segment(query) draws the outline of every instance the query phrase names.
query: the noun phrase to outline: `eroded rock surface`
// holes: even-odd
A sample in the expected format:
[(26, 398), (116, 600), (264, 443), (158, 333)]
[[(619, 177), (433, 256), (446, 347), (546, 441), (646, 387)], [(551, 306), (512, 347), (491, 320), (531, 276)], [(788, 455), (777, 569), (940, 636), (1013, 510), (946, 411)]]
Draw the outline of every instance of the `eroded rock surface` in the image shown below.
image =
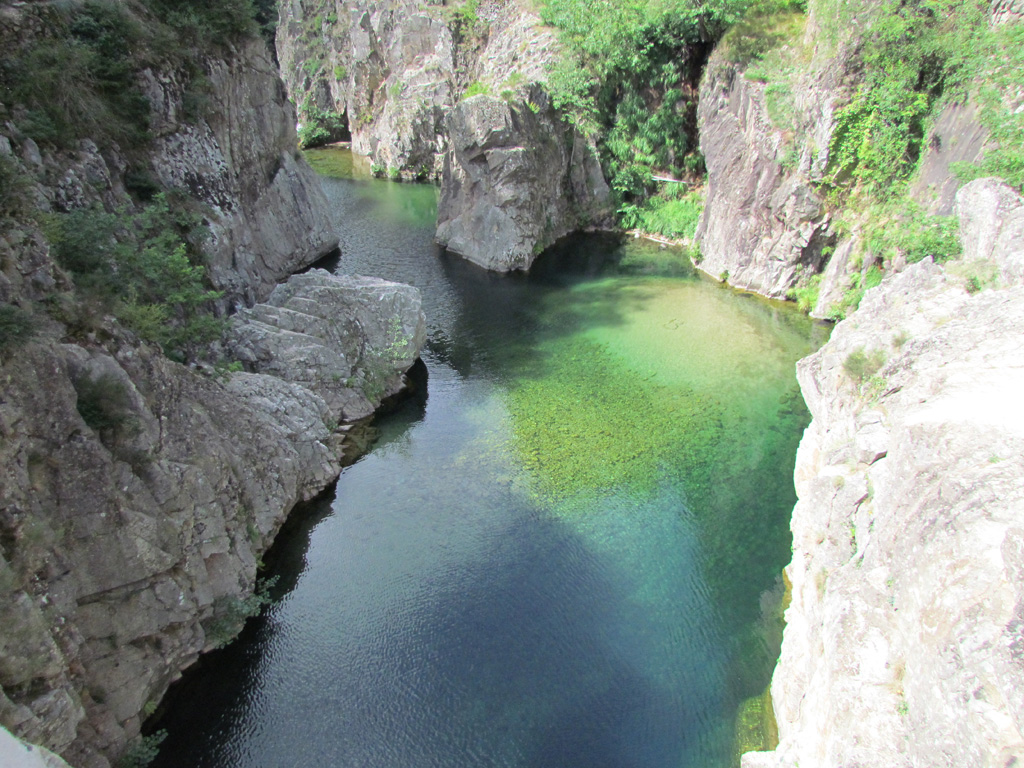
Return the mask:
[(414, 364), (427, 335), (419, 291), (409, 286), (369, 277), (332, 275), (320, 269), (294, 276), (276, 288), (267, 301), (235, 315), (229, 347), (234, 355), (253, 370), (300, 384), (322, 397), (338, 418), (349, 421), (369, 416), (382, 399), (402, 388), (402, 374)]
[[(782, 654), (771, 688), (782, 741), (776, 752), (746, 755), (745, 766), (1006, 766), (1024, 759), (1024, 667), (1020, 658), (1024, 573), (1024, 412), (1019, 402), (1024, 382), (1024, 284), (1016, 267), (1024, 251), (1024, 234), (1019, 229), (1020, 196), (992, 179), (966, 185), (956, 198), (967, 257), (944, 268), (923, 261), (869, 290), (857, 312), (836, 327), (829, 344), (798, 365), (798, 377), (813, 418), (797, 454), (796, 481), (799, 499), (793, 515), (794, 557), (787, 571), (793, 585)], [(971, 277), (994, 272), (1002, 276), (995, 287), (978, 291)]]
[(826, 259), (821, 250), (832, 241), (829, 218), (808, 174), (792, 166), (788, 156), (794, 151), (767, 116), (763, 84), (746, 80), (741, 70), (713, 55), (701, 85), (699, 104), (700, 144), (708, 168), (708, 187), (705, 207), (696, 235), (703, 258), (700, 268), (717, 277), (725, 276), (730, 284), (781, 299), (804, 272), (819, 272)]
[(437, 242), (483, 267), (498, 271), (528, 269), (538, 254), (560, 237), (602, 220), (609, 214), (610, 194), (592, 143), (562, 121), (542, 89), (536, 87), (528, 104), (512, 104), (483, 94), (459, 103), (448, 118), (450, 150), (446, 157), (438, 215)]

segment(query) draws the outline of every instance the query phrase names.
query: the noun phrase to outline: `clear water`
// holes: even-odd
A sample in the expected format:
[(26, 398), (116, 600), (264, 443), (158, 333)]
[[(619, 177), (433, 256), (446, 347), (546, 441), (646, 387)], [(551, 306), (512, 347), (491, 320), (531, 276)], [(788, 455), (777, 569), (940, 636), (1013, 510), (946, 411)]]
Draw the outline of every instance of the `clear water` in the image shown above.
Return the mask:
[(428, 321), (428, 392), (379, 422), (375, 448), (343, 473), (334, 492), (296, 514), (273, 553), (279, 602), (248, 626), (239, 642), (213, 655), (180, 687), (158, 726), (170, 731), (156, 768), (423, 767), (568, 768), (693, 768), (734, 766), (741, 750), (762, 747), (767, 736), (751, 705), (767, 686), (778, 650), (780, 571), (789, 558), (793, 459), (807, 417), (794, 380), (794, 362), (819, 343), (813, 324), (785, 307), (725, 289), (695, 275), (679, 255), (651, 245), (596, 236), (578, 237), (542, 256), (529, 275), (494, 276), (438, 251), (432, 242), (436, 189), (356, 178), (346, 154), (340, 158), (343, 178), (323, 178), (343, 243), (336, 270), (407, 281), (422, 289)]

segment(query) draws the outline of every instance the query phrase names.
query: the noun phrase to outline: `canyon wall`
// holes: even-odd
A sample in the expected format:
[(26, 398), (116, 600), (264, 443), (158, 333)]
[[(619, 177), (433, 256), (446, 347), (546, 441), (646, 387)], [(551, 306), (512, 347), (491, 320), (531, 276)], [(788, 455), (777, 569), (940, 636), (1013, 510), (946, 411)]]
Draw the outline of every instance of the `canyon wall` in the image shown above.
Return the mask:
[[(337, 245), (319, 184), (297, 150), (293, 113), (264, 42), (250, 35), (167, 69), (147, 65), (130, 75), (149, 107), (149, 137), (131, 147), (112, 141), (36, 142), (25, 132), (32, 112), (17, 101), (0, 103), (0, 319), (0, 628), (0, 724), (24, 740), (48, 748), (78, 768), (108, 768), (139, 735), (140, 726), (172, 682), (201, 653), (228, 641), (261, 603), (254, 593), (258, 562), (291, 509), (332, 483), (353, 443), (350, 420), (364, 417), (398, 388), (424, 340), (424, 321), (417, 290), (367, 278), (338, 278), (316, 271), (283, 280)], [(55, 254), (53, 222), (74, 220), (67, 213), (92, 209), (123, 220), (160, 189), (200, 216), (206, 236), (199, 248), (214, 287), (224, 291), (218, 309), (240, 308), (220, 349), (225, 365), (175, 362), (114, 319), (117, 297), (97, 301)], [(22, 4), (0, 13), (0, 29), (12, 55), (38, 38), (45, 51), (49, 6)], [(202, 82), (203, 109), (188, 106)], [(106, 243), (85, 240), (101, 254)]]
[(482, 1), (471, 10), (408, 0), (400, 4), (333, 0), (291, 0), (282, 3), (277, 48), (288, 90), (300, 109), (300, 119), (344, 125), (355, 152), (368, 156), (377, 173), (396, 179), (435, 179), (441, 182), (437, 240), (451, 251), (495, 272), (529, 268), (537, 254), (564, 234), (607, 222), (611, 213), (609, 192), (592, 141), (565, 124), (543, 89), (548, 65), (560, 51), (556, 36), (525, 3), (514, 0)]
[(927, 261), (912, 265), (868, 292), (857, 312), (837, 326), (828, 344), (798, 365), (798, 377), (813, 418), (800, 445), (795, 473), (799, 500), (793, 514), (794, 558), (787, 570), (793, 588), (781, 658), (771, 686), (781, 741), (776, 752), (747, 754), (744, 766), (1006, 766), (1024, 756), (1024, 665), (1021, 658), (1024, 596), (1024, 484), (1024, 422), (1019, 402), (1024, 386), (1024, 199), (1003, 183), (985, 178), (963, 187), (955, 199), (965, 251), (964, 260), (942, 267)]

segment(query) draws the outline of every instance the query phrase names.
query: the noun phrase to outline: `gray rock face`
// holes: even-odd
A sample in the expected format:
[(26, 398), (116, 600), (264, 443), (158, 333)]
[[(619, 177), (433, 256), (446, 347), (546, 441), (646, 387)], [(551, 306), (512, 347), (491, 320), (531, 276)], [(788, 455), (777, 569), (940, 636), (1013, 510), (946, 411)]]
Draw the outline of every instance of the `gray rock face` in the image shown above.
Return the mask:
[(320, 269), (294, 276), (274, 290), (267, 302), (235, 315), (229, 347), (234, 355), (253, 370), (300, 384), (320, 396), (340, 419), (349, 421), (369, 416), (384, 397), (401, 389), (403, 373), (413, 365), (427, 336), (419, 291), (412, 287), (375, 278), (352, 276), (334, 276)]
[(315, 261), (337, 245), (323, 194), (315, 175), (298, 153), (294, 111), (285, 97), (280, 78), (263, 41), (253, 39), (241, 45), (236, 58), (203, 62), (211, 87), (210, 105), (203, 120), (190, 124), (183, 119), (184, 88), (174, 74), (144, 72), (145, 93), (154, 109), (153, 130), (157, 136), (150, 164), (156, 177), (167, 187), (184, 189), (209, 207), (212, 239), (204, 245), (212, 281), (230, 297), (250, 303), (265, 298), (277, 283), (298, 269)]
[(317, 493), (338, 474), (341, 440), (328, 429), (334, 417), (324, 401), (301, 386), (263, 375), (237, 374), (225, 383), (198, 375), (144, 347), (121, 346), (113, 353), (66, 344), (36, 343), (2, 367), (6, 387), (0, 409), (0, 530), (8, 543), (0, 560), (3, 622), (0, 626), (0, 721), (27, 740), (47, 746), (79, 765), (100, 766), (138, 731), (144, 705), (159, 698), (181, 669), (226, 636), (214, 636), (218, 620), (252, 589), (257, 560), (294, 504)]
[[(592, 143), (563, 125), (539, 84), (547, 79), (547, 65), (558, 52), (557, 39), (524, 2), (497, 0), (478, 4), (476, 24), (455, 20), (451, 9), (413, 0), (397, 4), (366, 1), (319, 3), (309, 0), (291, 0), (283, 5), (283, 22), (278, 35), (278, 51), (289, 89), (297, 103), (346, 115), (355, 152), (368, 155), (381, 172), (400, 178), (440, 178), (442, 185), (437, 241), (485, 268), (503, 271), (528, 268), (537, 254), (565, 233), (603, 223), (609, 216), (609, 193)], [(489, 95), (460, 100), (470, 83), (474, 83)], [(325, 9), (334, 22), (325, 22)]]
[(927, 141), (927, 147), (910, 191), (911, 196), (923, 204), (932, 213), (946, 215), (951, 214), (955, 197), (962, 183), (951, 173), (951, 164), (959, 162), (974, 162), (980, 158), (989, 134), (980, 124), (978, 107), (972, 100), (964, 104), (949, 104), (940, 112), (933, 125)]
[(500, 271), (528, 269), (537, 255), (558, 238), (609, 215), (609, 193), (593, 145), (561, 121), (543, 91), (536, 89), (533, 95), (536, 109), (483, 95), (460, 102), (448, 119), (451, 149), (446, 158), (438, 216), (437, 242), (485, 268)]
[(964, 261), (989, 261), (997, 267), (1001, 279), (1005, 285), (1024, 284), (1024, 202), (1014, 190), (998, 179), (990, 178), (973, 181), (962, 188), (956, 198), (955, 208), (960, 222)]
[(829, 218), (806, 173), (787, 166), (783, 159), (792, 151), (768, 117), (764, 99), (764, 85), (746, 80), (736, 67), (723, 62), (713, 55), (701, 85), (698, 112), (700, 144), (708, 168), (708, 188), (705, 206), (696, 235), (703, 258), (700, 268), (716, 277), (727, 271), (729, 283), (770, 297), (782, 298), (804, 272), (818, 272), (825, 261), (821, 249), (830, 243)]
[[(798, 377), (813, 418), (797, 454), (796, 481), (799, 499), (793, 515), (794, 557), (787, 571), (793, 585), (781, 658), (771, 687), (781, 738), (777, 751), (745, 757), (746, 766), (1005, 766), (1024, 758), (1024, 668), (1020, 661), (1024, 569), (1024, 412), (1018, 403), (1024, 387), (1024, 284), (1013, 267), (1024, 248), (1024, 238), (1015, 223), (1022, 199), (984, 179), (961, 189), (957, 202), (968, 261), (942, 268), (927, 262), (914, 264), (867, 293), (858, 311), (836, 327), (829, 344), (798, 365)], [(1002, 289), (967, 292), (964, 277), (978, 267), (971, 240), (983, 239), (981, 250), (1007, 278)], [(858, 353), (876, 361), (877, 371), (856, 362)]]

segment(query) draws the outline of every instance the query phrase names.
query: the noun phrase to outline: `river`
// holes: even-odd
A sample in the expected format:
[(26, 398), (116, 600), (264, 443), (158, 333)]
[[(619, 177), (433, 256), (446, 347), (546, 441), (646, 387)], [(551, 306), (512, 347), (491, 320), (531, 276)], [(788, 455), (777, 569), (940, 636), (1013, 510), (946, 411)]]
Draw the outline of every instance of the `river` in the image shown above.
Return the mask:
[(789, 515), (795, 500), (791, 477), (797, 443), (808, 418), (795, 382), (794, 363), (824, 341), (824, 331), (788, 306), (733, 291), (695, 273), (680, 253), (651, 244), (595, 235), (574, 237), (542, 255), (528, 275), (489, 274), (434, 246), (435, 187), (370, 180), (349, 154), (313, 153), (337, 220), (342, 252), (333, 269), (409, 282), (422, 290), (428, 328), (425, 390), (376, 423), (377, 439), (368, 453), (343, 472), (334, 490), (296, 512), (267, 561), (276, 600), (230, 647), (212, 654), (173, 692), (156, 726), (169, 731), (154, 768), (453, 768), (723, 768), (737, 764), (740, 750), (770, 746), (772, 725), (763, 697), (779, 650), (784, 567), (790, 557)]

